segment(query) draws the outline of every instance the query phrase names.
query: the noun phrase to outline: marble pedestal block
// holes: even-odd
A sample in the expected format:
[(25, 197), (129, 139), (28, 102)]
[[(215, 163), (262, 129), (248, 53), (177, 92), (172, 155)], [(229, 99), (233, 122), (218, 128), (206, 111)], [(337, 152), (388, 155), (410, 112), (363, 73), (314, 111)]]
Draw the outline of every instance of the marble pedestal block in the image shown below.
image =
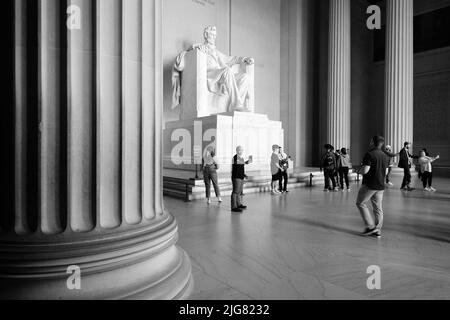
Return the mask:
[(202, 157), (208, 146), (214, 146), (220, 165), (219, 174), (230, 174), (232, 161), (237, 146), (243, 146), (246, 159), (253, 155), (253, 163), (246, 168), (246, 172), (262, 172), (267, 173), (270, 169), (270, 159), (273, 144), (283, 145), (284, 134), (281, 121), (270, 121), (267, 115), (237, 112), (220, 114), (191, 120), (183, 120), (167, 123), (164, 132), (164, 176), (169, 171), (177, 177), (186, 178), (186, 174), (191, 174), (193, 179), (195, 175), (196, 165), (201, 165)]

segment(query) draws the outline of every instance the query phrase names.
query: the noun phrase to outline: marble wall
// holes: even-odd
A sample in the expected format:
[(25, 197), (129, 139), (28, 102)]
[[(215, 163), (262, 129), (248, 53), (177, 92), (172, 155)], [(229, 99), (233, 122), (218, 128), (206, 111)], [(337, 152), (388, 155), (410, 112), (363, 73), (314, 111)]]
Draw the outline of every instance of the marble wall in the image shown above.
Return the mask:
[[(414, 143), (415, 151), (425, 147), (433, 154), (440, 154), (442, 159), (436, 162), (436, 166), (450, 167), (450, 113), (449, 109), (450, 101), (449, 88), (450, 78), (450, 48), (444, 48), (420, 53), (414, 55)], [(367, 113), (370, 121), (366, 122), (369, 132), (384, 132), (384, 99), (385, 65), (384, 61), (372, 63), (371, 69), (371, 80), (369, 84), (368, 106)], [(418, 15), (450, 5), (450, 0), (414, 0), (414, 14)]]

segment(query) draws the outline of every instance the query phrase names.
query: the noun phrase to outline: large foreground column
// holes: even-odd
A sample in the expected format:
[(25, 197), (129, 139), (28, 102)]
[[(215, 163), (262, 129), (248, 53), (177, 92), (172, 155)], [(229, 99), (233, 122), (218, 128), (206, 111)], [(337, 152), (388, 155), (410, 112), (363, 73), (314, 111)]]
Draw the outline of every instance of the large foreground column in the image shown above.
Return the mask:
[(351, 19), (350, 0), (330, 0), (329, 39), (329, 55), (328, 78), (328, 96), (327, 131), (327, 142), (332, 144), (337, 148), (345, 147), (350, 149), (351, 137), (350, 139), (351, 125), (351, 25)]
[(387, 0), (387, 22), (386, 45), (386, 53), (385, 124), (386, 139), (387, 143), (392, 145), (394, 151), (399, 152), (406, 140), (412, 143), (413, 135), (413, 1), (407, 0)]
[[(161, 170), (162, 142), (162, 75), (161, 0), (41, 0), (37, 1), (15, 0), (15, 85), (14, 150), (6, 150), (15, 158), (14, 205), (13, 210), (1, 213), (8, 218), (0, 220), (0, 299), (174, 299), (187, 297), (192, 287), (191, 268), (188, 256), (177, 245), (177, 222), (163, 207)], [(81, 8), (81, 29), (66, 30), (66, 12), (68, 4)], [(30, 45), (32, 38), (37, 38), (37, 46)], [(77, 269), (81, 272), (78, 285)]]

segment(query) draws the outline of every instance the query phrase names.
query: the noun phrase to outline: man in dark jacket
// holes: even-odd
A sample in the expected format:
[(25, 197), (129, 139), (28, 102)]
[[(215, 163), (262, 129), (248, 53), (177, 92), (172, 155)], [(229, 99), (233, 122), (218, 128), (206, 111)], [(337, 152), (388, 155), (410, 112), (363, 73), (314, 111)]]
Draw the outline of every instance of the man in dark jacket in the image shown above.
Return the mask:
[[(327, 192), (332, 191), (336, 191), (336, 181), (334, 177), (336, 169), (337, 169), (336, 157), (333, 151), (334, 147), (327, 143), (324, 147), (326, 151), (321, 160), (321, 166), (320, 170), (324, 172), (325, 186), (324, 191)], [(330, 184), (330, 180), (331, 180), (333, 188), (331, 190)]]
[(404, 176), (401, 188), (402, 190), (409, 191), (414, 190), (410, 187), (411, 181), (411, 174), (410, 169), (411, 171), (412, 163), (413, 159), (418, 159), (418, 157), (413, 155), (410, 153), (411, 147), (411, 143), (409, 142), (405, 142), (404, 144), (404, 148), (400, 151), (399, 156), (399, 162), (398, 166), (404, 170)]

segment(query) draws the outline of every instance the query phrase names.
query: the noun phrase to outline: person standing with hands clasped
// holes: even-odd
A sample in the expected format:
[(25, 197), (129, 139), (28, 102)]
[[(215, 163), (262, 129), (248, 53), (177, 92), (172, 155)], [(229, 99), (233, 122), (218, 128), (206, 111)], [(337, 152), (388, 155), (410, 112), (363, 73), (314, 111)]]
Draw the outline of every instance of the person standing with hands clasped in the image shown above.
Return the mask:
[(274, 145), (272, 146), (271, 165), (270, 164), (272, 177), (271, 186), (271, 191), (272, 195), (278, 195), (282, 193), (277, 190), (282, 170), (280, 163), (279, 151), (280, 147), (278, 145)]
[(238, 213), (242, 213), (248, 207), (242, 204), (243, 189), (244, 181), (247, 177), (245, 173), (245, 165), (248, 165), (252, 163), (252, 156), (249, 157), (249, 160), (245, 161), (243, 156), (244, 150), (242, 146), (238, 146), (236, 149), (237, 154), (233, 157), (232, 162), (232, 181), (233, 189), (231, 199), (231, 206), (232, 212)]
[(208, 147), (203, 158), (203, 174), (206, 191), (207, 203), (210, 204), (211, 202), (211, 182), (212, 182), (218, 202), (221, 203), (222, 201), (218, 180), (217, 170), (219, 169), (219, 164), (215, 154), (215, 151), (213, 147)]
[[(383, 137), (375, 136), (372, 140), (371, 146), (367, 154), (365, 155), (360, 173), (364, 175), (363, 182), (358, 195), (356, 205), (359, 210), (366, 227), (365, 231), (361, 234), (364, 236), (372, 236), (381, 237), (381, 231), (383, 223), (383, 208), (382, 208), (384, 192), (386, 187), (385, 181), (389, 165), (389, 157), (383, 152), (383, 148), (385, 141)], [(368, 208), (367, 203), (371, 201), (373, 208), (374, 219)]]

